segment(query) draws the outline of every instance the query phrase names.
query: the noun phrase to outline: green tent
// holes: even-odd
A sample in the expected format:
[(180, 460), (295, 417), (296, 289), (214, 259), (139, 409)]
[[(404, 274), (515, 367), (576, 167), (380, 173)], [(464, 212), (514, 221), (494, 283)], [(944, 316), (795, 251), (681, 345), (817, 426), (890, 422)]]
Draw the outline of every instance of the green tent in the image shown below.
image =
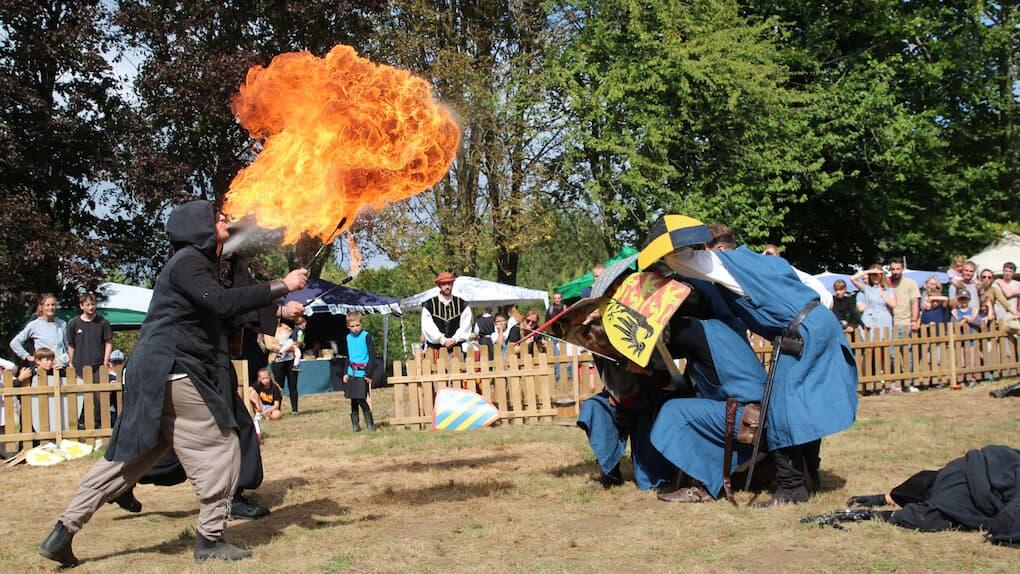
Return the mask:
[[(594, 277), (591, 271), (585, 274), (559, 286), (555, 287), (554, 291), (560, 293), (565, 300), (574, 299), (579, 298), (584, 290), (594, 284)], [(638, 250), (629, 246), (625, 246), (615, 255), (604, 263), (604, 267), (608, 267), (617, 261), (636, 254)]]

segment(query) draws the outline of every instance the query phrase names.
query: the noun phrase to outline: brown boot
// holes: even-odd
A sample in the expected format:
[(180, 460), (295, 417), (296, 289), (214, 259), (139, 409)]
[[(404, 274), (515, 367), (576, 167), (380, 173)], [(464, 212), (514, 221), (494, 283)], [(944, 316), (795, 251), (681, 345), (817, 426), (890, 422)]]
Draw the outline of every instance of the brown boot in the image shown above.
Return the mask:
[(684, 503), (695, 503), (712, 501), (714, 499), (703, 486), (699, 485), (679, 489), (671, 492), (658, 494), (658, 499), (665, 502)]

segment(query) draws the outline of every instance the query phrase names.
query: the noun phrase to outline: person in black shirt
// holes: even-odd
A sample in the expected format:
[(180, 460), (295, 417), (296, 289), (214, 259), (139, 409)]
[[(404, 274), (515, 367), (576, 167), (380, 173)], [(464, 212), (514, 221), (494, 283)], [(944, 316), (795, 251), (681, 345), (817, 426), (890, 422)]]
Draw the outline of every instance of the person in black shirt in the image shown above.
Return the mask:
[(268, 369), (263, 368), (258, 371), (256, 383), (251, 388), (255, 393), (258, 399), (259, 412), (266, 418), (270, 420), (279, 420), (282, 416), (281, 404), (282, 400), (282, 393), (280, 387), (272, 381), (270, 374)]
[[(112, 329), (108, 320), (97, 314), (97, 299), (93, 293), (83, 293), (78, 300), (82, 314), (73, 318), (67, 323), (66, 336), (70, 361), (80, 379), (86, 380), (86, 370), (91, 371), (91, 382), (97, 384), (106, 382), (99, 379), (99, 367), (103, 365), (110, 366), (110, 357), (112, 349)], [(98, 393), (95, 393), (93, 403), (95, 428), (101, 427), (101, 407)], [(78, 429), (85, 429), (85, 414), (83, 409), (79, 416)]]
[(842, 328), (847, 332), (853, 332), (860, 324), (854, 298), (847, 293), (847, 287), (845, 281), (841, 280), (836, 280), (833, 285), (834, 292), (832, 310), (841, 324)]
[[(513, 326), (510, 330), (507, 338), (508, 348), (515, 354), (520, 354), (521, 344), (522, 338), (537, 328), (539, 315), (537, 311), (532, 310), (527, 312), (523, 319), (522, 324)], [(532, 354), (536, 351), (542, 353), (546, 352), (544, 338), (540, 335), (536, 335), (526, 340), (527, 350), (528, 354)]]

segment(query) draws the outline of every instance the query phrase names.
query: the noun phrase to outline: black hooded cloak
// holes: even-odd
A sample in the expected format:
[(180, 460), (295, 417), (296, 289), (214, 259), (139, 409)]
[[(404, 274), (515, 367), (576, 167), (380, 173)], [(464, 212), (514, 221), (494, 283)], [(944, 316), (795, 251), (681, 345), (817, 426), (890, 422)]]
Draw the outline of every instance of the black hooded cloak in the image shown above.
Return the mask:
[(173, 210), (165, 227), (176, 252), (159, 274), (146, 318), (142, 325), (139, 341), (125, 369), (124, 407), (115, 427), (105, 457), (112, 461), (128, 461), (150, 451), (158, 442), (165, 387), (169, 374), (186, 374), (200, 393), (219, 426), (238, 428), (233, 410), (225, 399), (218, 381), (219, 348), (226, 319), (269, 305), (274, 300), (270, 283), (227, 289), (219, 283), (215, 211), (213, 204), (207, 201), (192, 201)]

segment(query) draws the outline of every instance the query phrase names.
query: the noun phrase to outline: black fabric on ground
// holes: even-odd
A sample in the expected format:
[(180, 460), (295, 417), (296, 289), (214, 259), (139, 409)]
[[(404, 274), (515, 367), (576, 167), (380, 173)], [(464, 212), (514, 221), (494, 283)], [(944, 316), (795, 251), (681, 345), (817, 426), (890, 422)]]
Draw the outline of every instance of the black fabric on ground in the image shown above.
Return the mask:
[(1020, 450), (1000, 445), (990, 445), (978, 450), (972, 450), (962, 457), (952, 460), (932, 476), (924, 472), (916, 474), (899, 487), (899, 496), (909, 495), (913, 498), (923, 495), (927, 482), (932, 481), (927, 499), (909, 503), (892, 515), (890, 521), (901, 526), (927, 531), (943, 530), (957, 526), (986, 530), (991, 540), (999, 543), (1020, 544)]
[(897, 505), (903, 507), (909, 504), (914, 503), (924, 502), (928, 500), (931, 494), (931, 490), (939, 471), (929, 470), (925, 470), (917, 473), (890, 491), (890, 496)]

